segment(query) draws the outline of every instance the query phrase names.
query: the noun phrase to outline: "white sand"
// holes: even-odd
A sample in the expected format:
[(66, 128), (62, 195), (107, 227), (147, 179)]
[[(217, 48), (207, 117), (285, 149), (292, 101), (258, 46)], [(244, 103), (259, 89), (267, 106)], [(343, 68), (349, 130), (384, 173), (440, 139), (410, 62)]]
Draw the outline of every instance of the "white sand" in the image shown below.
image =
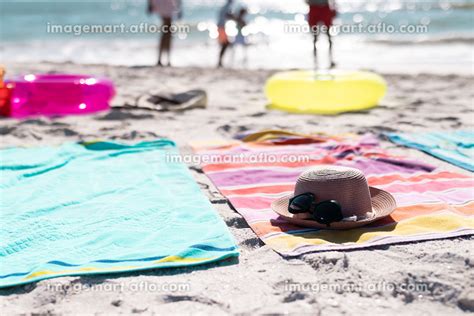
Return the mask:
[[(453, 315), (474, 312), (474, 263), (472, 237), (381, 247), (369, 250), (309, 254), (297, 259), (285, 260), (260, 241), (244, 221), (227, 203), (197, 167), (192, 172), (229, 227), (241, 249), (240, 259), (194, 268), (149, 271), (140, 273), (98, 276), (60, 278), (0, 291), (0, 308), (3, 315), (36, 313), (45, 314), (155, 314), (313, 314), (330, 315), (349, 314), (372, 315)], [(22, 121), (0, 119), (1, 147), (24, 145), (49, 145), (69, 141), (103, 138), (130, 141), (168, 137), (176, 141), (185, 152), (187, 141), (220, 137), (230, 138), (237, 131), (277, 128), (306, 132), (365, 132), (467, 129), (474, 126), (472, 78), (459, 76), (413, 75), (384, 75), (390, 84), (390, 92), (380, 107), (369, 112), (329, 116), (292, 115), (265, 109), (266, 100), (262, 91), (263, 84), (272, 71), (240, 71), (205, 69), (176, 69), (134, 68), (43, 63), (36, 65), (8, 65), (9, 75), (22, 73), (55, 71), (59, 72), (104, 74), (113, 79), (119, 90), (113, 104), (132, 103), (142, 93), (161, 89), (178, 91), (204, 87), (209, 93), (209, 109), (176, 114), (136, 110), (114, 110), (108, 114), (52, 119), (39, 118)], [(466, 172), (413, 150), (400, 149), (388, 143), (382, 145), (448, 169)], [(168, 287), (185, 286), (182, 290), (174, 291)], [(351, 282), (359, 287), (349, 291)], [(390, 284), (384, 288), (375, 288), (383, 284)], [(416, 287), (424, 291), (412, 291)], [(332, 288), (323, 288), (324, 283)]]

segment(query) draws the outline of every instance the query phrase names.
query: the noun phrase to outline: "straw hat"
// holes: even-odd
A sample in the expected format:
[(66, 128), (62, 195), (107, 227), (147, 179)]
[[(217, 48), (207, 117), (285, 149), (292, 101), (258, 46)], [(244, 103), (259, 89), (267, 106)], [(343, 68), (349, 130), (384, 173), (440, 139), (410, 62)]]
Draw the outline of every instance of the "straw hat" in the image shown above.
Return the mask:
[[(272, 203), (272, 209), (282, 217), (294, 224), (306, 227), (330, 229), (349, 229), (363, 226), (376, 221), (389, 215), (396, 209), (396, 202), (393, 196), (389, 193), (380, 189), (368, 186), (368, 182), (364, 175), (360, 170), (352, 168), (337, 166), (326, 166), (322, 165), (308, 169), (301, 174), (296, 183), (294, 195), (288, 196), (277, 200)], [(332, 200), (340, 205), (343, 219), (340, 221), (330, 223), (329, 225), (320, 223), (314, 219), (311, 213), (295, 214), (290, 213), (289, 208), (290, 200), (294, 197), (307, 193), (312, 193), (315, 199), (315, 203)]]

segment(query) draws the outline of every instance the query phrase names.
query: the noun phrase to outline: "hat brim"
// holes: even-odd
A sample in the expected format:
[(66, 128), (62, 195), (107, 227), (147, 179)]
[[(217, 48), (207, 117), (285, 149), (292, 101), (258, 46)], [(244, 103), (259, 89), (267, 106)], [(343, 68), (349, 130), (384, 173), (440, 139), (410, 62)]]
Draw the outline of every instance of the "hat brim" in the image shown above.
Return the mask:
[(358, 221), (348, 221), (334, 222), (328, 227), (327, 225), (321, 224), (313, 220), (295, 218), (295, 216), (288, 211), (289, 201), (293, 196), (293, 195), (281, 198), (273, 202), (271, 206), (274, 211), (287, 221), (293, 224), (304, 227), (338, 230), (343, 230), (361, 227), (386, 217), (393, 213), (396, 208), (396, 202), (394, 198), (390, 193), (383, 190), (372, 187), (369, 187), (371, 196), (373, 215), (372, 217), (363, 219)]

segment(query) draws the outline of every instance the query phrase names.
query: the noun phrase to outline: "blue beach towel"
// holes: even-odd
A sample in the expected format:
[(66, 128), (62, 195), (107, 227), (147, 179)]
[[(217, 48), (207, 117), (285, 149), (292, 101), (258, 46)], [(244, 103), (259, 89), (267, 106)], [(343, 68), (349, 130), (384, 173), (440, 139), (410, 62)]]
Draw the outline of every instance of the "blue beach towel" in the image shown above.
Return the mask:
[(452, 132), (442, 132), (420, 133), (406, 134), (408, 133), (389, 133), (388, 136), (392, 142), (423, 151), (433, 156), (470, 171), (474, 171), (474, 131), (454, 131)]
[(167, 158), (178, 153), (175, 144), (167, 139), (130, 145), (102, 142), (85, 144), (69, 143), (60, 147), (32, 148), (13, 148), (0, 150), (0, 287), (12, 286), (54, 277), (142, 270), (146, 269), (195, 265), (211, 262), (238, 255), (236, 245), (225, 224), (202, 193), (185, 165)]

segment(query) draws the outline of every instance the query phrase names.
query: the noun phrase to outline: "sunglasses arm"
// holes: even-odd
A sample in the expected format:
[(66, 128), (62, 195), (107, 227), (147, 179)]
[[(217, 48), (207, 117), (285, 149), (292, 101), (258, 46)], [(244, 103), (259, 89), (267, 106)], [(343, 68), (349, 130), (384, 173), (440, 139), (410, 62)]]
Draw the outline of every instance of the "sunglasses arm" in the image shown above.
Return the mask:
[(299, 210), (289, 209), (289, 211), (290, 213), (295, 215), (300, 214), (311, 214), (315, 208), (318, 204), (319, 203), (313, 202), (312, 202), (309, 210)]

